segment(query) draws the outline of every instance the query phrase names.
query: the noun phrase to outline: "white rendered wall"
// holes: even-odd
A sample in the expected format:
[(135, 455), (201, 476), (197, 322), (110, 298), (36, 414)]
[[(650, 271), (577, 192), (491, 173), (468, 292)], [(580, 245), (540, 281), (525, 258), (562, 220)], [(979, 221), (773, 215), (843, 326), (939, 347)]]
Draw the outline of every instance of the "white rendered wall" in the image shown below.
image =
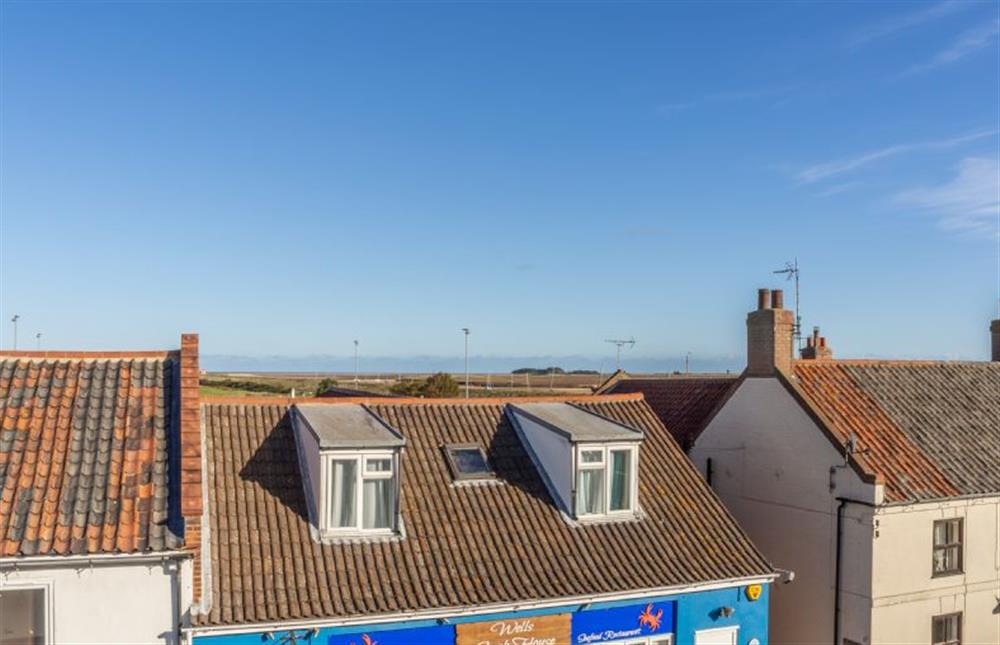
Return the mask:
[[(963, 612), (963, 643), (1000, 643), (1000, 495), (980, 498), (883, 507), (876, 515), (879, 538), (875, 541), (874, 560), (872, 641), (876, 643), (931, 642), (931, 624), (933, 616), (957, 612)], [(963, 573), (936, 577), (932, 576), (933, 521), (962, 517), (964, 534)]]
[[(698, 438), (689, 455), (704, 474), (707, 457), (713, 460), (712, 486), (760, 550), (777, 567), (795, 571), (795, 582), (772, 586), (770, 636), (773, 643), (832, 642), (834, 626), (837, 496), (875, 502), (876, 486), (864, 484), (851, 468), (843, 468), (844, 458), (778, 380), (774, 378), (747, 378)], [(855, 503), (844, 507), (841, 590), (841, 637), (865, 643), (870, 630), (872, 533), (872, 509)], [(834, 491), (830, 489), (830, 467), (837, 466)]]
[(0, 573), (0, 588), (47, 584), (50, 590), (52, 638), (49, 642), (58, 644), (95, 643), (176, 644), (178, 635), (178, 616), (183, 621), (188, 608), (178, 611), (178, 593), (184, 591), (183, 598), (190, 598), (190, 559), (161, 562), (96, 564), (92, 567), (85, 562), (70, 566), (45, 567), (23, 566), (15, 570), (5, 568)]

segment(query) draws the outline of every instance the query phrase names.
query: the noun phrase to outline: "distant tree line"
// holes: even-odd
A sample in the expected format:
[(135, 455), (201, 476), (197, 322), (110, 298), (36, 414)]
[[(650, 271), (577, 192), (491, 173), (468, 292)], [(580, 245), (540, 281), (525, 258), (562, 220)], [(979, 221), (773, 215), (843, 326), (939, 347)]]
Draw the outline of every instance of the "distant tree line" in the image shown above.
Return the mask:
[(595, 370), (579, 370), (565, 371), (563, 368), (554, 366), (546, 368), (517, 368), (510, 373), (517, 375), (521, 375), (525, 374), (532, 375), (566, 374), (573, 375), (597, 375), (600, 373)]
[(257, 392), (275, 394), (287, 394), (290, 389), (281, 384), (262, 382), (261, 381), (225, 379), (203, 379), (200, 380), (200, 384), (204, 386), (224, 388), (249, 392)]
[(406, 396), (432, 398), (447, 398), (459, 396), (459, 385), (451, 375), (439, 371), (424, 380), (407, 380), (397, 383), (390, 388), (391, 393)]

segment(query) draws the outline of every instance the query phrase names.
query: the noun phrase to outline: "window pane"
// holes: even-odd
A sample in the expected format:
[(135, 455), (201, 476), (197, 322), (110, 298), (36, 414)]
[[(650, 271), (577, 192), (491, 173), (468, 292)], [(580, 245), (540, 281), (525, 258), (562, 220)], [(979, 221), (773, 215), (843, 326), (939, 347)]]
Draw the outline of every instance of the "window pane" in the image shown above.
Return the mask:
[(960, 626), (961, 618), (961, 614), (953, 614), (942, 616), (934, 617), (932, 625), (932, 642), (935, 644), (959, 643), (961, 639)]
[(43, 645), (45, 640), (45, 610), (44, 606), (45, 594), (44, 589), (4, 589), (0, 593), (0, 645)]
[(943, 545), (947, 543), (945, 523), (941, 522), (935, 522), (934, 527), (934, 542), (935, 546)]
[(631, 450), (611, 450), (611, 480), (610, 511), (626, 510), (630, 509), (631, 483)]
[(392, 528), (392, 522), (394, 483), (392, 479), (374, 479), (364, 481), (363, 488), (363, 529), (369, 529)]
[(333, 460), (332, 464), (331, 491), (331, 509), (330, 522), (333, 527), (353, 527), (357, 525), (356, 516), (356, 496), (357, 474), (358, 465), (357, 460)]
[(577, 487), (577, 515), (604, 513), (604, 488), (604, 469), (586, 469), (579, 471)]
[(469, 448), (457, 449), (451, 449), (452, 458), (456, 468), (460, 474), (469, 475), (477, 475), (488, 474), (491, 472), (489, 467), (480, 450), (476, 448)]
[(373, 473), (378, 473), (391, 472), (392, 468), (390, 458), (370, 458), (366, 460), (366, 472)]
[(598, 464), (603, 462), (603, 451), (599, 450), (585, 450), (581, 452), (581, 463), (590, 464)]

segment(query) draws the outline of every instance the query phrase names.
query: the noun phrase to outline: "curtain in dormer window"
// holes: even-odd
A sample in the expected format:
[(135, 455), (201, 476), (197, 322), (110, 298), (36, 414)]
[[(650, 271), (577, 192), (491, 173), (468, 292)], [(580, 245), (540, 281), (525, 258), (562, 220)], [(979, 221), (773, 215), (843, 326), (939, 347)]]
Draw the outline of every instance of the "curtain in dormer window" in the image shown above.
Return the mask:
[(604, 513), (604, 470), (600, 468), (594, 469), (580, 469), (579, 474), (578, 487), (577, 514), (580, 515)]
[(393, 494), (393, 486), (394, 482), (390, 479), (366, 479), (363, 484), (363, 529), (391, 528), (392, 524)]
[(332, 504), (330, 522), (333, 527), (351, 527), (356, 526), (355, 510), (357, 473), (358, 464), (357, 460), (334, 460), (331, 481), (332, 488), (331, 495)]
[(610, 511), (617, 511), (628, 510), (631, 506), (630, 502), (631, 484), (630, 478), (631, 460), (631, 450), (613, 450), (610, 452), (611, 458), (611, 476)]

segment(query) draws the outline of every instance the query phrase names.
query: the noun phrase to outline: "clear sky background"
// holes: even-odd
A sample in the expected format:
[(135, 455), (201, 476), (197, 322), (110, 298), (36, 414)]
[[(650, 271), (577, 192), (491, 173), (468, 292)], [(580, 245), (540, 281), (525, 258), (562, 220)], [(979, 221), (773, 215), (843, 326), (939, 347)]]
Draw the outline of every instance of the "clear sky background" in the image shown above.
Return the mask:
[[(613, 351), (604, 338), (636, 337), (625, 365), (673, 369), (689, 350), (695, 366), (742, 365), (746, 317), (759, 286), (783, 286), (771, 272), (796, 256), (801, 264), (803, 325), (820, 325), (839, 356), (986, 358), (1000, 287), (1000, 100), (1000, 12), (996, 3), (461, 4), (457, 3), (0, 3), (0, 234), (0, 345), (11, 346), (11, 315), (20, 314), (19, 345), (77, 349), (176, 347), (180, 331), (200, 331), (203, 354), (260, 357), (350, 356), (354, 338), (379, 369), (409, 369), (422, 355), (459, 364), (463, 325), (472, 328), (473, 369), (501, 369), (500, 357), (603, 366)], [(337, 359), (323, 364), (345, 370), (351, 362)]]

